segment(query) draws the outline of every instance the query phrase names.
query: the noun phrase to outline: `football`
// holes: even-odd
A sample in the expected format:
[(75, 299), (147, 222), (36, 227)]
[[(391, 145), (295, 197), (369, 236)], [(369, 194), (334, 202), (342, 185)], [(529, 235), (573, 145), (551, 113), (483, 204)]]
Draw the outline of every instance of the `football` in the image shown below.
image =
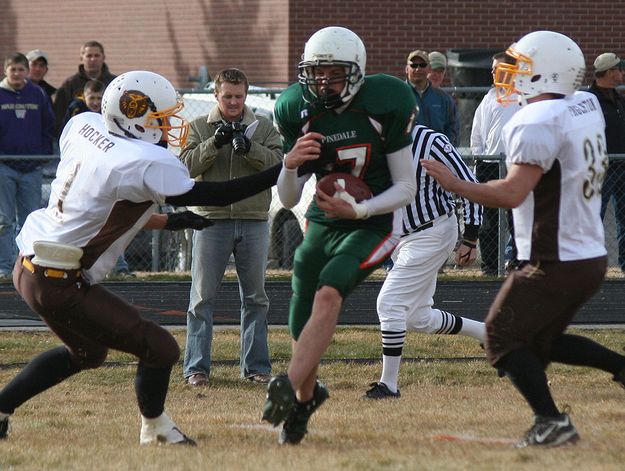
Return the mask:
[(370, 189), (364, 181), (348, 173), (331, 173), (318, 180), (316, 188), (329, 195), (334, 196), (336, 191), (334, 184), (336, 182), (345, 189), (345, 191), (353, 197), (358, 202), (371, 198), (372, 194)]

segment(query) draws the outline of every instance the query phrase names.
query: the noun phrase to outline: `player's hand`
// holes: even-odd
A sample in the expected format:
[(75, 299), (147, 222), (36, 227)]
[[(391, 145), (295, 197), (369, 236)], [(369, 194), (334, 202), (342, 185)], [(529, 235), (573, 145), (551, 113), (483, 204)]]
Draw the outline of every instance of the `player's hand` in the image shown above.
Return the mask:
[(173, 231), (191, 228), (189, 229), (200, 230), (214, 224), (214, 222), (192, 212), (187, 210), (188, 211), (168, 213), (168, 217), (164, 229)]
[(428, 175), (436, 179), (441, 186), (447, 191), (454, 192), (454, 185), (459, 179), (453, 174), (449, 168), (442, 163), (434, 160), (429, 160), (421, 159), (420, 163)]
[[(318, 188), (315, 195), (317, 206), (324, 212), (325, 216), (330, 218), (353, 219), (357, 219), (357, 215), (353, 205), (355, 202), (354, 198), (348, 194), (335, 182), (335, 188), (338, 190), (334, 197), (327, 194)], [(353, 202), (349, 201), (350, 197)]]
[(299, 138), (297, 140), (290, 152), (288, 152), (284, 159), (284, 164), (287, 169), (295, 169), (307, 162), (319, 158), (321, 150), (321, 140), (324, 136), (322, 134), (314, 132), (310, 132)]
[(462, 267), (467, 266), (471, 264), (476, 260), (477, 254), (477, 241), (469, 241), (463, 239), (456, 251), (455, 256), (455, 262), (457, 266)]

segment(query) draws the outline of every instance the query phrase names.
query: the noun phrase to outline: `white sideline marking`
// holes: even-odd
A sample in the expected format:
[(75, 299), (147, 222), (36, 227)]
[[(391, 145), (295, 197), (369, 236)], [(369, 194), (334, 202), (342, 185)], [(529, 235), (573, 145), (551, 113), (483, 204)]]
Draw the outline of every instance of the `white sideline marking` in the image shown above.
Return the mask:
[(487, 437), (481, 437), (473, 435), (467, 434), (451, 434), (442, 433), (430, 436), (435, 441), (453, 441), (474, 442), (494, 444), (503, 444), (507, 445), (516, 443), (517, 440), (507, 438)]
[(272, 424), (256, 423), (241, 423), (237, 424), (233, 424), (229, 425), (230, 428), (253, 429), (260, 430), (264, 430), (273, 432), (274, 431), (279, 430), (278, 428), (271, 425)]

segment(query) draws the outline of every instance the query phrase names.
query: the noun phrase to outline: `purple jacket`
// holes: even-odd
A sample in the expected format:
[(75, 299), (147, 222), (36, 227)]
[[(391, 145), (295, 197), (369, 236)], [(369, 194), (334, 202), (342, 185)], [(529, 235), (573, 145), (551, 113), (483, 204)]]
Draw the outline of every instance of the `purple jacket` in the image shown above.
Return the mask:
[[(27, 155), (52, 154), (55, 125), (55, 118), (49, 98), (41, 88), (29, 82), (19, 91), (14, 90), (10, 87), (5, 79), (0, 84), (0, 154), (9, 155)], [(25, 160), (0, 160), (1, 163), (21, 172), (28, 172), (41, 167), (44, 161)]]

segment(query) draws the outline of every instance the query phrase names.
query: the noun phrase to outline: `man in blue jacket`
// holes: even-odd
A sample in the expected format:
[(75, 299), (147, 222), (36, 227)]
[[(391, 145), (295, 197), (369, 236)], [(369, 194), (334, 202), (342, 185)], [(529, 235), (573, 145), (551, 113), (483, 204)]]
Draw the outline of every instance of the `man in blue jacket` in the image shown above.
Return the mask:
[(49, 98), (41, 88), (28, 81), (29, 61), (22, 53), (15, 53), (4, 60), (4, 71), (5, 77), (0, 83), (0, 281), (10, 279), (16, 255), (15, 237), (29, 213), (40, 208), (42, 176), (41, 166), (44, 162), (40, 160), (18, 159), (5, 159), (4, 155), (38, 155), (51, 154), (54, 129), (54, 115)]
[(416, 98), (418, 112), (416, 122), (446, 135), (454, 146), (458, 146), (459, 136), (459, 123), (456, 109), (453, 105), (453, 100), (450, 95), (441, 89), (433, 86), (427, 77), (431, 70), (429, 55), (426, 51), (416, 50), (408, 54), (406, 69), (406, 82), (411, 86)]

